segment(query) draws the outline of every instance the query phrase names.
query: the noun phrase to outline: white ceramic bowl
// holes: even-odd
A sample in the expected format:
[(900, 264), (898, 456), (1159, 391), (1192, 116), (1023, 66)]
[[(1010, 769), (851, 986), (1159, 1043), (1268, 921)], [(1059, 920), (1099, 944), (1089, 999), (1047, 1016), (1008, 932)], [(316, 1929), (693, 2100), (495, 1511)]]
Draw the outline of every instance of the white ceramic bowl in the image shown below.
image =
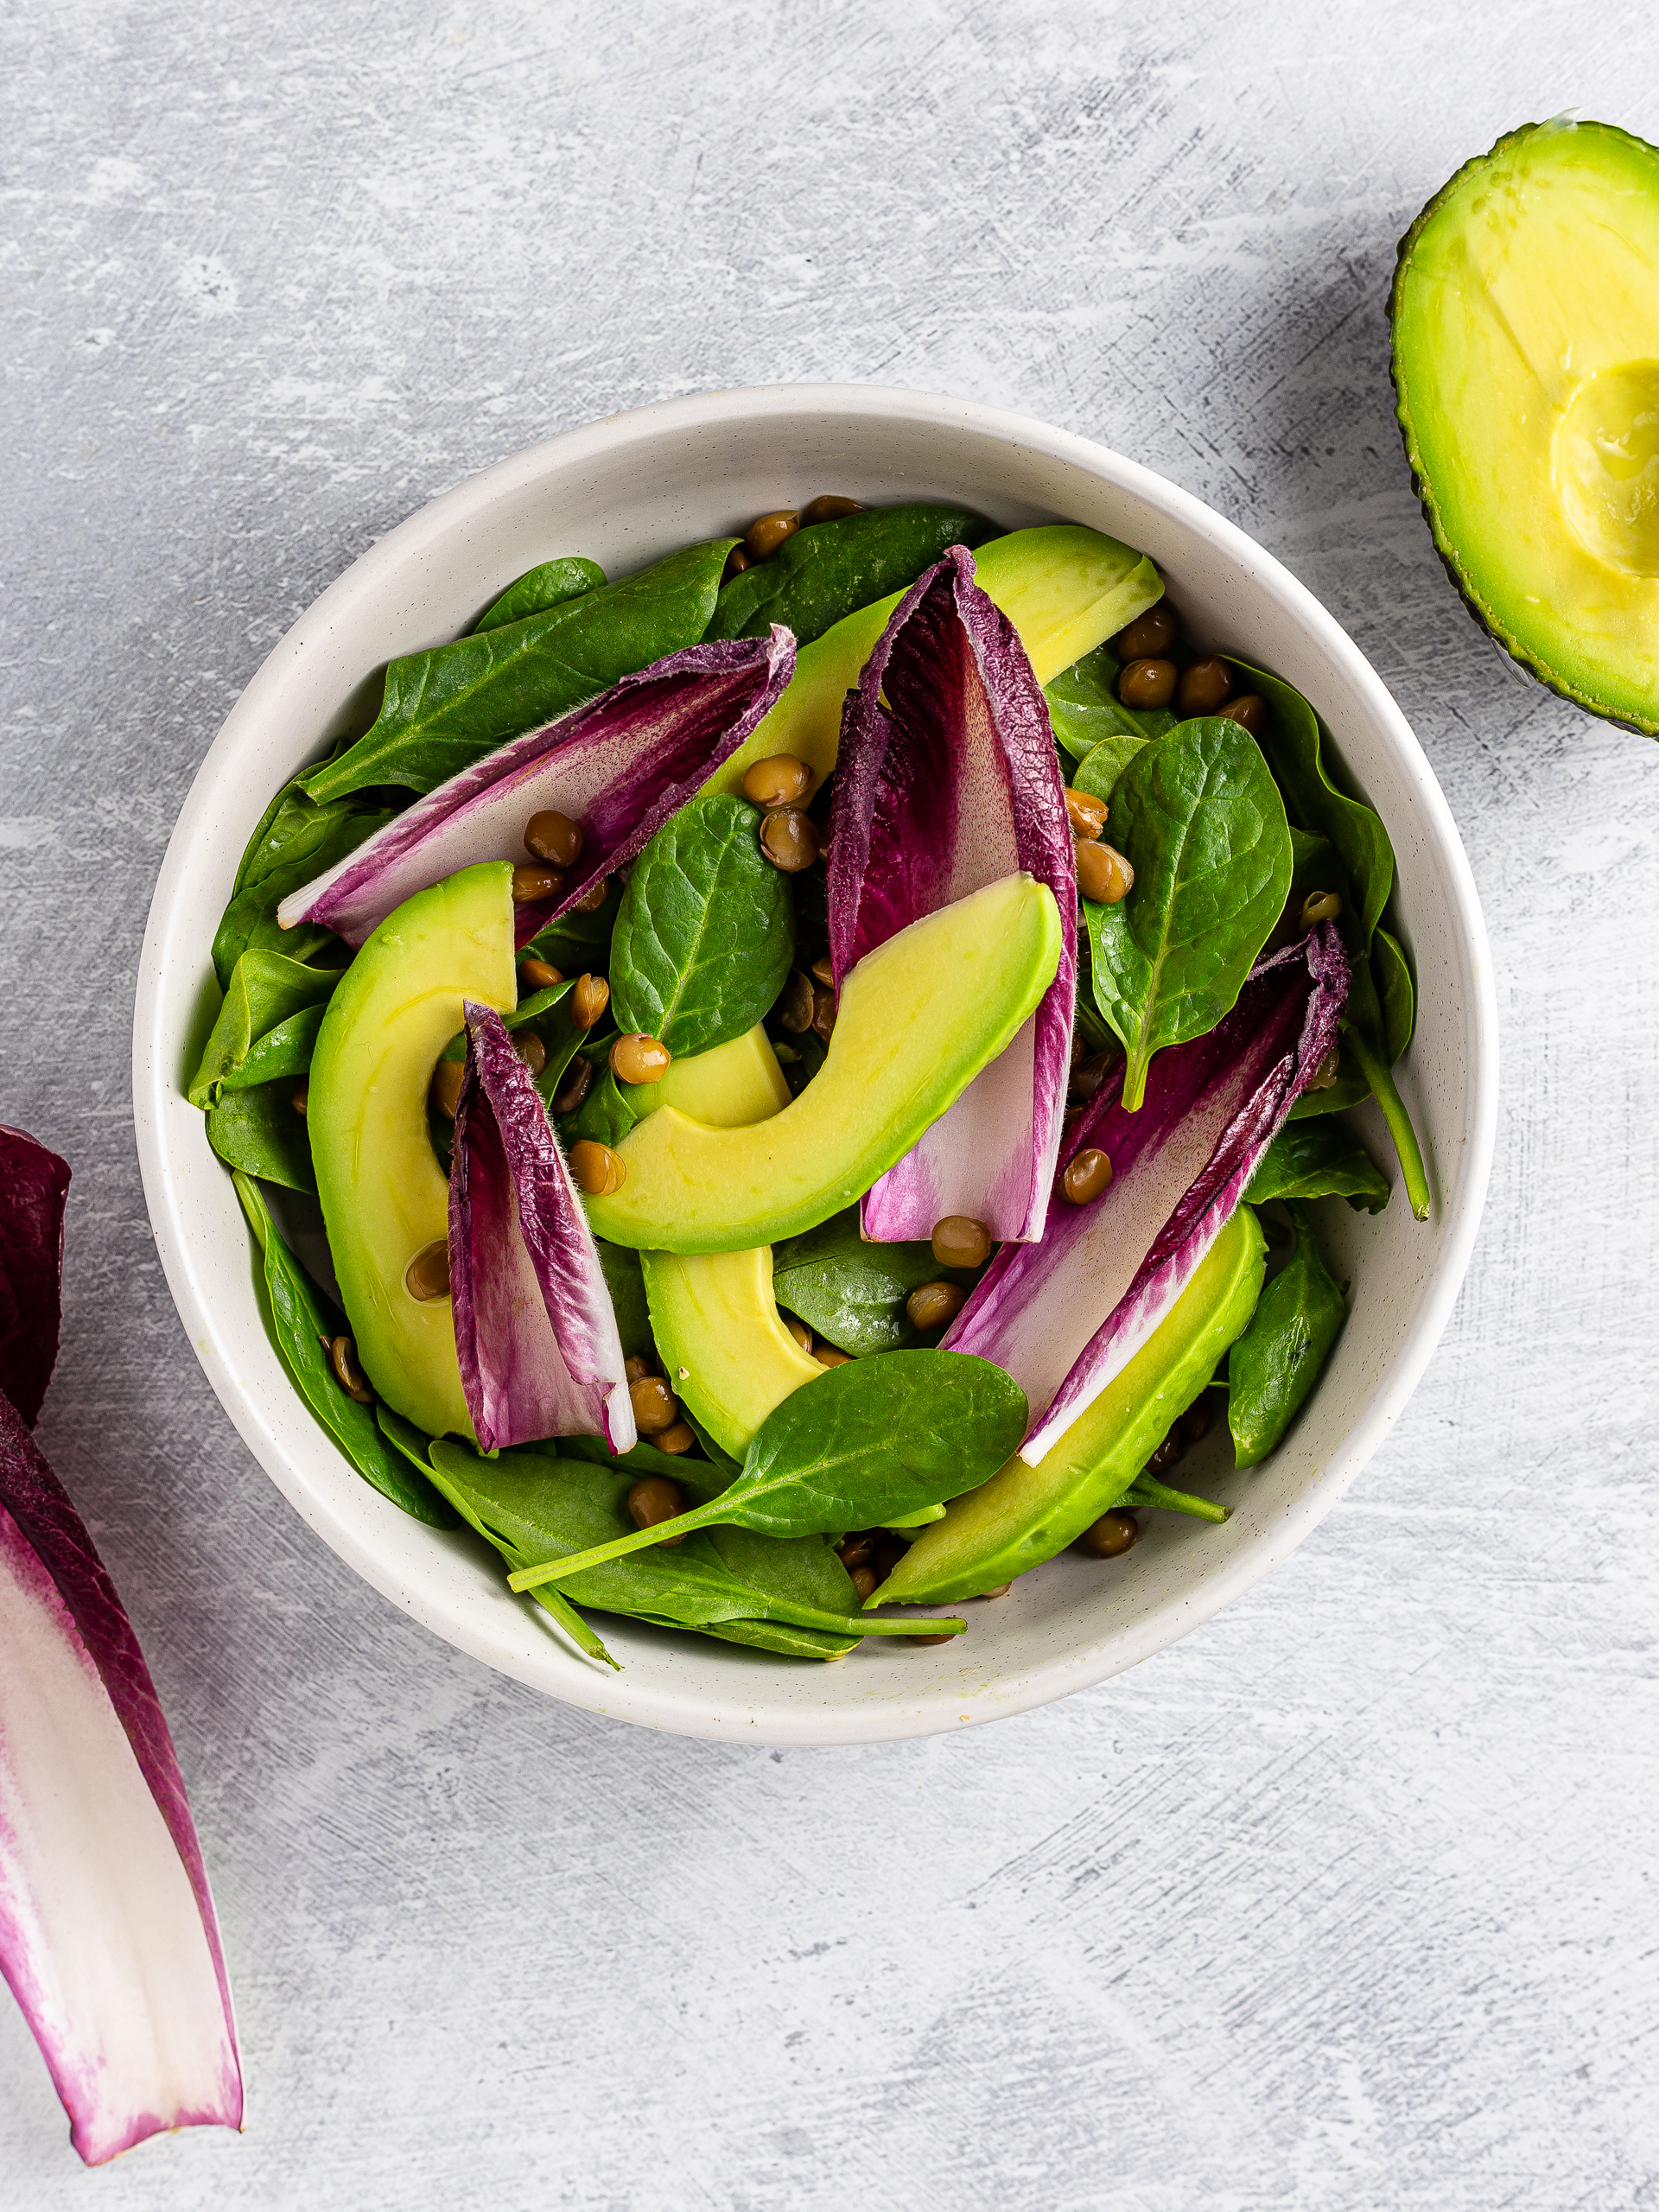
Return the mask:
[[(893, 390), (817, 385), (739, 391), (664, 403), (563, 435), (504, 461), (432, 502), (358, 559), (273, 650), (226, 720), (196, 777), (162, 864), (143, 949), (135, 1017), (135, 1119), (146, 1196), (167, 1276), (192, 1342), (232, 1421), (276, 1484), (328, 1544), (377, 1588), (452, 1643), (524, 1681), (592, 1710), (688, 1734), (773, 1743), (852, 1743), (942, 1732), (1014, 1713), (1102, 1679), (1149, 1656), (1205, 1619), (1287, 1555), (1349, 1487), (1406, 1402), (1445, 1325), (1467, 1264), (1488, 1179), (1496, 1118), (1496, 1014), (1485, 931), (1459, 834), (1426, 759), (1383, 684), (1339, 626), (1284, 568), (1198, 500), (1107, 449), (1024, 418), (962, 401)], [(1385, 819), (1398, 857), (1398, 907), (1420, 982), (1418, 1034), (1399, 1076), (1429, 1161), (1436, 1202), (1430, 1224), (1414, 1223), (1401, 1193), (1376, 1220), (1332, 1204), (1324, 1218), (1336, 1273), (1353, 1281), (1352, 1315), (1317, 1394), (1282, 1446), (1258, 1471), (1232, 1474), (1219, 1438), (1185, 1461), (1183, 1478), (1234, 1507), (1222, 1528), (1156, 1515), (1135, 1552), (1109, 1566), (1066, 1554), (996, 1602), (971, 1604), (966, 1637), (925, 1649), (873, 1638), (837, 1665), (789, 1662), (719, 1642), (603, 1621), (620, 1675), (575, 1656), (538, 1609), (508, 1594), (500, 1567), (469, 1538), (432, 1532), (381, 1499), (339, 1455), (286, 1379), (259, 1318), (246, 1231), (230, 1184), (181, 1092), (187, 1058), (213, 1001), (208, 948), (246, 840), (275, 788), (353, 726), (386, 659), (455, 636), (520, 572), (552, 556), (579, 551), (623, 574), (691, 539), (741, 528), (754, 513), (830, 491), (878, 502), (941, 496), (966, 501), (1008, 527), (1063, 518), (1102, 528), (1150, 554), (1198, 640), (1235, 648), (1296, 683), (1332, 727), (1345, 766)]]

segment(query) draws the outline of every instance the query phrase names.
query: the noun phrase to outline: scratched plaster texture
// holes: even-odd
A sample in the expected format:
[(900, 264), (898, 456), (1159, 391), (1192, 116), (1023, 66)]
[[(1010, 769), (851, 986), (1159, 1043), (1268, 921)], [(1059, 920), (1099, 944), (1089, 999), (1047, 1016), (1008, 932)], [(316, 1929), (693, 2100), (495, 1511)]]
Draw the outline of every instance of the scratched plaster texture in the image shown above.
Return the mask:
[[(1659, 2196), (1654, 1989), (1656, 1216), (1659, 1210), (1659, 751), (1517, 684), (1467, 621), (1429, 549), (1390, 420), (1383, 309), (1395, 238), (1450, 169), (1515, 123), (1570, 105), (1659, 137), (1659, 58), (1643, 4), (414, 4), (37, 3), (0, 19), (5, 381), (0, 1106), (72, 1160), (66, 1344), (42, 1438), (82, 1505), (144, 1638), (178, 1740), (223, 1916), (251, 2087), (249, 2132), (155, 2143), (89, 2184), (19, 2018), (0, 2003), (0, 2202), (24, 2212), (287, 2207), (807, 2212), (856, 2202), (1024, 2211), (1633, 2206)], [(1465, 833), (1495, 940), (1505, 1059), (1500, 1142), (1484, 1234), (1457, 1317), (1412, 1407), (1355, 1493), (1270, 1582), (1129, 1679), (959, 1738), (824, 1755), (683, 1743), (545, 1703), (441, 1645), (358, 1582), (297, 1520), (241, 1447), (190, 1357), (156, 1262), (132, 1150), (126, 1070), (135, 952), (175, 810), (220, 718), (284, 626), (376, 535), (462, 475), (553, 430), (658, 397), (758, 380), (900, 381), (1021, 408), (1132, 452), (1254, 531), (1348, 624), (1414, 720)]]

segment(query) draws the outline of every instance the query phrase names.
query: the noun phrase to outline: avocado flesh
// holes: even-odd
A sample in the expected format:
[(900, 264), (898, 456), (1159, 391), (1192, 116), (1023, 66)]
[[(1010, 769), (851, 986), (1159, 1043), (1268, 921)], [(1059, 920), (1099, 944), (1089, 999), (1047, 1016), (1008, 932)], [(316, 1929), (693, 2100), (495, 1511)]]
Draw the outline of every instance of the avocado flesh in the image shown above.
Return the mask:
[(641, 1255), (652, 1330), (671, 1387), (722, 1449), (741, 1463), (760, 1426), (784, 1399), (826, 1370), (798, 1344), (779, 1317), (772, 1290), (772, 1260), (770, 1245), (735, 1251), (691, 1255), (649, 1251)]
[(517, 1001), (510, 862), (494, 862), (467, 868), (416, 895), (384, 920), (354, 957), (331, 999), (317, 1039), (308, 1077), (307, 1122), (320, 1198), (337, 1279), (362, 1368), (384, 1403), (429, 1434), (473, 1436), (459, 1372), (450, 1300), (416, 1300), (405, 1287), (404, 1273), (418, 1251), (447, 1237), (448, 1187), (432, 1148), (427, 1118), (428, 1092), (435, 1062), (463, 1023), (466, 999), (509, 1011)]
[(953, 1601), (996, 1588), (1056, 1555), (1115, 1504), (1132, 1484), (1173, 1422), (1207, 1384), (1219, 1361), (1249, 1322), (1262, 1285), (1265, 1242), (1253, 1210), (1243, 1205), (1231, 1217), (1169, 1313), (1139, 1352), (1034, 1467), (1017, 1455), (984, 1484), (950, 1503), (943, 1521), (924, 1532), (868, 1602), (874, 1604)]
[[(983, 544), (974, 553), (976, 581), (1015, 626), (1040, 684), (1045, 683), (1117, 632), (1163, 596), (1163, 582), (1151, 562), (1126, 544), (1078, 524), (1059, 524), (1023, 530)], [(778, 753), (790, 753), (807, 762), (819, 782), (835, 766), (843, 702), (904, 594), (896, 593), (848, 616), (798, 653), (794, 675), (779, 702), (748, 739), (709, 780), (707, 789), (736, 793), (750, 765)]]
[[(640, 1255), (653, 1336), (671, 1388), (721, 1447), (741, 1462), (760, 1425), (784, 1398), (824, 1371), (781, 1322), (772, 1291), (772, 1261), (770, 1245), (696, 1256), (645, 1250)], [(729, 1044), (675, 1062), (659, 1090), (677, 1086), (665, 1103), (711, 1126), (734, 1128), (769, 1119), (789, 1103), (790, 1092), (763, 1029), (758, 1028)]]
[(763, 1027), (759, 1025), (743, 1035), (708, 1051), (673, 1060), (660, 1084), (629, 1087), (626, 1097), (636, 1116), (641, 1118), (665, 1105), (715, 1127), (737, 1127), (766, 1118), (789, 1104), (791, 1092)]
[(1659, 149), (1605, 124), (1557, 123), (1522, 127), (1460, 170), (1421, 213), (1402, 244), (1390, 310), (1396, 412), (1435, 542), (1474, 613), (1506, 649), (1554, 689), (1590, 709), (1659, 734)]
[(620, 1245), (683, 1253), (732, 1251), (770, 1243), (816, 1225), (861, 1195), (953, 1103), (981, 1069), (1003, 1050), (1053, 979), (1061, 953), (1061, 921), (1051, 892), (1027, 874), (1016, 873), (922, 918), (865, 957), (845, 979), (826, 1060), (817, 1077), (779, 1114), (749, 1127), (715, 1128), (664, 1104), (634, 1127), (615, 1148), (626, 1173), (618, 1192), (586, 1201), (594, 1233)]

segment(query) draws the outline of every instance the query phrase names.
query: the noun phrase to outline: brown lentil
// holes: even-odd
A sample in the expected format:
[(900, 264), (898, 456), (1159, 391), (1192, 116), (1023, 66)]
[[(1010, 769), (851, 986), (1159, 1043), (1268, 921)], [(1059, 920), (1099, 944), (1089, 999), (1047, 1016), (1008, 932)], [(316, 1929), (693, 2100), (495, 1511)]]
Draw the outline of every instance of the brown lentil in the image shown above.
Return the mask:
[(1112, 1165), (1106, 1153), (1096, 1147), (1084, 1147), (1067, 1163), (1062, 1176), (1062, 1192), (1068, 1202), (1079, 1206), (1094, 1201), (1108, 1188), (1112, 1179)]
[(348, 1334), (341, 1333), (333, 1338), (328, 1347), (331, 1363), (342, 1389), (357, 1402), (363, 1405), (373, 1404), (375, 1396), (357, 1360), (353, 1339)]
[(753, 564), (741, 545), (735, 545), (728, 553), (721, 577), (722, 583), (747, 571)]
[(625, 1380), (631, 1384), (649, 1376), (652, 1371), (647, 1362), (639, 1356), (631, 1356), (625, 1360)]
[(1268, 712), (1266, 701), (1259, 695), (1251, 694), (1230, 701), (1221, 710), (1221, 718), (1234, 720), (1251, 735), (1259, 735), (1265, 725)]
[(593, 912), (603, 906), (609, 893), (612, 880), (608, 875), (601, 875), (595, 878), (574, 902), (574, 911), (583, 912)]
[(920, 1648), (936, 1646), (954, 1641), (952, 1631), (946, 1631), (942, 1633), (924, 1634), (896, 1638), (892, 1640), (910, 1648)]
[(653, 1434), (671, 1426), (679, 1416), (679, 1402), (661, 1376), (645, 1376), (630, 1383), (630, 1397), (637, 1426), (642, 1433)]
[(455, 1116), (465, 1071), (463, 1061), (443, 1059), (437, 1063), (430, 1085), (430, 1100), (435, 1109), (452, 1121)]
[[(672, 1520), (686, 1510), (683, 1494), (676, 1482), (658, 1473), (644, 1477), (632, 1485), (626, 1495), (626, 1509), (637, 1529), (646, 1529)], [(683, 1534), (661, 1539), (662, 1548), (672, 1548), (683, 1541)]]
[(856, 1598), (861, 1605), (871, 1596), (877, 1586), (877, 1579), (872, 1567), (867, 1564), (862, 1564), (850, 1570), (850, 1578)]
[(1179, 626), (1169, 607), (1160, 604), (1147, 611), (1116, 635), (1112, 648), (1122, 663), (1128, 664), (1137, 659), (1165, 655), (1179, 637)]
[(800, 527), (800, 518), (798, 510), (777, 510), (756, 518), (748, 527), (744, 537), (744, 548), (752, 561), (765, 560)]
[(766, 857), (783, 873), (797, 873), (810, 867), (818, 856), (821, 842), (818, 828), (803, 809), (792, 804), (779, 806), (765, 814), (760, 827), (760, 844)]
[(586, 1194), (598, 1196), (610, 1195), (621, 1187), (626, 1179), (626, 1166), (618, 1154), (608, 1147), (593, 1139), (582, 1139), (571, 1147), (568, 1161), (577, 1186)]
[(836, 1026), (837, 1008), (836, 997), (833, 992), (818, 984), (814, 989), (814, 1007), (811, 1023), (812, 1031), (827, 1044)]
[(569, 1064), (554, 1095), (553, 1106), (556, 1114), (566, 1114), (576, 1110), (585, 1100), (593, 1082), (593, 1063), (578, 1055)]
[(1202, 1440), (1208, 1432), (1211, 1425), (1211, 1409), (1207, 1395), (1202, 1395), (1181, 1414), (1178, 1426), (1185, 1445), (1193, 1445)]
[(1079, 840), (1090, 840), (1099, 837), (1104, 829), (1108, 812), (1107, 803), (1092, 794), (1066, 786), (1064, 795), (1068, 819), (1074, 837)]
[(924, 1332), (943, 1329), (956, 1316), (965, 1301), (966, 1294), (959, 1285), (941, 1281), (925, 1283), (912, 1292), (906, 1300), (906, 1312), (912, 1325)]
[(585, 973), (578, 978), (570, 998), (571, 1018), (575, 1027), (583, 1032), (591, 1029), (605, 1012), (609, 998), (608, 982), (604, 977)]
[(1342, 903), (1338, 893), (1309, 893), (1303, 900), (1300, 916), (1300, 926), (1305, 931), (1320, 922), (1337, 919), (1342, 911)]
[(801, 1034), (811, 1027), (816, 1003), (813, 984), (809, 977), (797, 970), (791, 974), (774, 1006), (773, 1014), (781, 1027), (791, 1034)]
[(673, 1455), (682, 1454), (691, 1449), (696, 1441), (696, 1433), (683, 1419), (680, 1419), (656, 1434), (652, 1440), (656, 1448)]
[(792, 754), (780, 753), (755, 761), (744, 774), (741, 787), (746, 798), (766, 810), (801, 801), (810, 791), (813, 774), (805, 763)]
[(866, 511), (862, 503), (842, 495), (820, 495), (809, 502), (800, 512), (801, 526), (810, 526)]
[(814, 961), (810, 972), (814, 979), (827, 988), (833, 988), (835, 985), (835, 976), (833, 963), (830, 956), (824, 955)]
[(942, 1267), (969, 1269), (979, 1267), (988, 1259), (994, 1240), (988, 1225), (972, 1217), (944, 1217), (935, 1225), (931, 1237), (931, 1250), (936, 1260)]
[(836, 1548), (838, 1555), (849, 1572), (870, 1560), (877, 1541), (877, 1531), (867, 1530), (849, 1534)]
[(1178, 1425), (1172, 1427), (1147, 1462), (1143, 1471), (1155, 1479), (1160, 1479), (1174, 1467), (1184, 1455), (1185, 1446)]
[(1232, 696), (1235, 688), (1232, 672), (1224, 659), (1211, 655), (1192, 661), (1180, 675), (1176, 695), (1177, 709), (1184, 718), (1217, 715)]
[(1120, 1556), (1134, 1547), (1140, 1533), (1139, 1524), (1133, 1514), (1122, 1509), (1113, 1509), (1103, 1515), (1077, 1540), (1077, 1548), (1098, 1558), (1108, 1559)]
[(293, 1109), (303, 1118), (307, 1116), (308, 1106), (308, 1084), (302, 1083), (292, 1096), (290, 1103)]
[(419, 1250), (410, 1262), (405, 1274), (405, 1286), (410, 1294), (418, 1301), (428, 1302), (450, 1296), (450, 1269), (447, 1240), (435, 1240)]
[(560, 871), (539, 863), (517, 865), (512, 871), (512, 898), (514, 905), (537, 905), (556, 899), (563, 888), (563, 876)]
[(1120, 1054), (1109, 1048), (1087, 1057), (1073, 1068), (1069, 1080), (1068, 1099), (1082, 1104), (1093, 1097), (1106, 1077), (1118, 1063)]
[(1122, 703), (1135, 709), (1154, 709), (1167, 707), (1174, 696), (1179, 674), (1174, 662), (1161, 658), (1142, 658), (1131, 663), (1122, 670), (1118, 684), (1118, 695)]
[(525, 1028), (513, 1033), (512, 1039), (515, 1052), (532, 1077), (539, 1075), (545, 1066), (547, 1055), (543, 1041), (535, 1031)]
[(811, 1353), (813, 1350), (813, 1333), (810, 1327), (795, 1316), (781, 1316), (788, 1331), (803, 1351)]
[(1008, 1593), (1013, 1583), (1009, 1581), (986, 1590), (976, 1595), (981, 1601), (1000, 1599)]
[(520, 958), (519, 975), (522, 982), (528, 985), (531, 994), (556, 987), (564, 980), (562, 972), (550, 963), (534, 957)]
[(562, 869), (570, 868), (580, 856), (585, 840), (582, 826), (558, 810), (539, 810), (529, 819), (524, 832), (524, 843), (531, 858)]
[(1080, 894), (1101, 904), (1114, 905), (1122, 901), (1134, 887), (1134, 868), (1126, 857), (1104, 842), (1078, 842), (1075, 848), (1077, 880)]
[(643, 1033), (624, 1033), (613, 1040), (608, 1058), (612, 1072), (620, 1082), (639, 1085), (660, 1083), (668, 1072), (672, 1057), (658, 1039)]
[(828, 1369), (850, 1363), (850, 1356), (831, 1344), (821, 1342), (813, 1346), (811, 1355), (820, 1366)]

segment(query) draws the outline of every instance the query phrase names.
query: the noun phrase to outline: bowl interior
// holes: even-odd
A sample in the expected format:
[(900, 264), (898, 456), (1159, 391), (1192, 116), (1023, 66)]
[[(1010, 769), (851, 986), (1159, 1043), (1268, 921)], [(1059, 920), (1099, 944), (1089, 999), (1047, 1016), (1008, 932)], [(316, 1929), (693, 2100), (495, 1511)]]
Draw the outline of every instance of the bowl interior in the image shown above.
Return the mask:
[[(352, 566), (272, 652), (215, 739), (181, 813), (157, 886), (143, 959), (134, 1033), (137, 1125), (148, 1202), (168, 1277), (193, 1343), (230, 1416), (275, 1482), (330, 1545), (376, 1586), (442, 1636), (504, 1671), (584, 1707), (687, 1733), (772, 1742), (854, 1742), (959, 1727), (1026, 1708), (1135, 1663), (1203, 1620), (1293, 1548), (1353, 1478), (1414, 1384), (1447, 1318), (1472, 1242), (1491, 1159), (1496, 1101), (1495, 1013), (1484, 932), (1470, 873), (1440, 791), (1402, 715), (1352, 642), (1290, 575), (1211, 510), (1142, 469), (1082, 440), (969, 404), (878, 390), (819, 386), (724, 394), (647, 409), (553, 439), (465, 483), (410, 518)], [(965, 1638), (920, 1649), (874, 1638), (835, 1666), (790, 1662), (708, 1639), (601, 1623), (623, 1671), (613, 1675), (571, 1652), (538, 1609), (509, 1596), (498, 1564), (469, 1539), (427, 1530), (379, 1498), (340, 1458), (290, 1388), (263, 1328), (241, 1212), (181, 1084), (215, 998), (207, 950), (247, 837), (277, 785), (355, 726), (385, 659), (457, 635), (516, 575), (553, 555), (582, 551), (621, 574), (692, 538), (740, 529), (753, 513), (833, 490), (874, 502), (933, 495), (966, 500), (1006, 526), (1069, 518), (1119, 535), (1154, 558), (1195, 637), (1270, 665), (1305, 692), (1333, 731), (1343, 763), (1388, 823), (1398, 860), (1398, 907), (1420, 984), (1419, 1030), (1398, 1077), (1423, 1142), (1436, 1198), (1432, 1222), (1416, 1224), (1401, 1197), (1375, 1220), (1332, 1203), (1321, 1218), (1335, 1273), (1352, 1281), (1351, 1321), (1305, 1417), (1262, 1468), (1234, 1474), (1220, 1436), (1187, 1457), (1181, 1479), (1234, 1507), (1222, 1528), (1155, 1514), (1134, 1552), (1109, 1564), (1065, 1554), (995, 1601), (970, 1604)], [(1392, 1164), (1379, 1124), (1369, 1131), (1378, 1161)]]

